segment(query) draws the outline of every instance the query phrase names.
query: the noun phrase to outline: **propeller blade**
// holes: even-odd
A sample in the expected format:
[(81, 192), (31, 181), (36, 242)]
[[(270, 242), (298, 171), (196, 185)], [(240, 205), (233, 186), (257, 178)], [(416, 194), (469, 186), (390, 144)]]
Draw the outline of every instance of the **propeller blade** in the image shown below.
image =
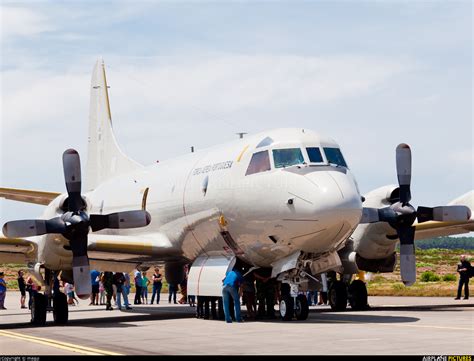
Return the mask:
[(405, 205), (411, 200), (411, 193), (410, 189), (411, 179), (411, 170), (412, 160), (410, 147), (406, 143), (402, 143), (397, 146), (396, 151), (396, 162), (398, 182), (400, 187), (400, 202)]
[(397, 219), (397, 215), (395, 211), (390, 207), (380, 208), (376, 208), (364, 207), (362, 211), (362, 215), (360, 223), (362, 224), (367, 223), (383, 222), (394, 223)]
[(81, 210), (83, 203), (81, 195), (81, 172), (80, 159), (79, 155), (77, 151), (73, 149), (67, 149), (63, 154), (63, 167), (66, 186), (67, 192), (69, 196), (68, 203), (69, 211), (74, 212)]
[(113, 213), (106, 215), (90, 215), (90, 225), (93, 232), (103, 229), (107, 228), (116, 229), (135, 228), (147, 226), (151, 222), (151, 218), (150, 214), (146, 211), (142, 210), (135, 210), (133, 211), (128, 211)]
[(456, 206), (452, 206), (426, 207), (421, 206), (417, 208), (417, 218), (419, 223), (420, 223), (432, 220), (436, 221), (453, 222), (461, 222), (469, 220), (471, 216), (471, 211), (468, 206), (457, 205)]
[(73, 258), (72, 266), (75, 291), (78, 297), (82, 299), (88, 299), (92, 291), (89, 260), (87, 254), (86, 256), (74, 257)]
[(92, 290), (89, 261), (87, 253), (87, 233), (83, 233), (81, 234), (76, 234), (69, 239), (71, 248), (73, 254), (72, 265), (73, 274), (75, 290), (79, 298), (86, 299), (90, 296)]
[(2, 230), (4, 235), (8, 237), (29, 237), (43, 235), (49, 233), (62, 233), (66, 230), (66, 225), (60, 217), (59, 217), (48, 220), (24, 220), (12, 221), (5, 223)]
[(407, 286), (412, 285), (416, 280), (416, 260), (414, 242), (415, 231), (415, 227), (410, 226), (408, 227), (399, 227), (397, 231), (400, 241), (400, 270), (402, 282)]

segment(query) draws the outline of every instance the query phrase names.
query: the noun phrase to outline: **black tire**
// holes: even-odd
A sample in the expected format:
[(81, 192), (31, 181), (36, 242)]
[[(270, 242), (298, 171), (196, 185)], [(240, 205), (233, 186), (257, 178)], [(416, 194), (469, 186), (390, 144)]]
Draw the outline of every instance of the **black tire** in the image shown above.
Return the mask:
[(54, 322), (57, 324), (66, 324), (68, 321), (68, 309), (67, 298), (65, 294), (59, 292), (54, 295), (53, 302), (53, 314)]
[(332, 310), (337, 311), (342, 311), (346, 310), (348, 298), (347, 289), (345, 284), (341, 281), (336, 281), (332, 283), (332, 284), (329, 290), (328, 296), (330, 305)]
[(368, 301), (368, 296), (366, 284), (360, 280), (354, 280), (349, 287), (349, 302), (353, 310), (362, 310), (367, 309)]
[(38, 293), (37, 293), (33, 295), (33, 297), (31, 307), (31, 322), (32, 324), (37, 326), (41, 326), (45, 325), (46, 321), (47, 301), (45, 295)]
[(296, 303), (295, 314), (297, 320), (306, 320), (308, 316), (309, 312), (309, 307), (307, 299), (304, 295), (298, 295), (296, 299)]
[(280, 302), (280, 305), (279, 310), (280, 316), (283, 321), (288, 321), (292, 320), (294, 312), (294, 304), (293, 297), (289, 296), (290, 295), (287, 295), (283, 296)]

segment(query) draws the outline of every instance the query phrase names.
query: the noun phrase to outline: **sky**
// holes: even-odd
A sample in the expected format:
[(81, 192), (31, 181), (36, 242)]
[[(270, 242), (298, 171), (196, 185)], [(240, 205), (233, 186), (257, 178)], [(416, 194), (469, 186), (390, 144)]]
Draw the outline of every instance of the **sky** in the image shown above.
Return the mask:
[[(90, 78), (95, 61), (102, 56), (106, 63), (114, 128), (118, 142), (125, 153), (145, 165), (189, 152), (191, 145), (199, 149), (236, 139), (236, 132), (253, 133), (273, 128), (296, 127), (311, 129), (335, 139), (339, 144), (363, 194), (380, 186), (396, 183), (395, 148), (401, 142), (410, 144), (413, 156), (412, 187), (412, 205), (436, 206), (444, 204), (474, 188), (472, 89), (472, 1), (214, 1), (1, 1), (0, 5), (1, 17), (0, 56), (1, 108), (0, 186), (60, 192), (65, 192), (61, 159), (63, 150), (73, 147), (78, 150), (85, 166), (88, 123)], [(9, 220), (35, 218), (42, 213), (43, 206), (0, 200), (0, 225)]]

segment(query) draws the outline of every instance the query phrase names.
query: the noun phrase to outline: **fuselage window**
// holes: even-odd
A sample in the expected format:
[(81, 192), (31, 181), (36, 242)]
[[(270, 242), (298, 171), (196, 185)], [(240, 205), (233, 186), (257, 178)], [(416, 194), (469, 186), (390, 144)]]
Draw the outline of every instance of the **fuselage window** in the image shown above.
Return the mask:
[(329, 163), (335, 164), (347, 168), (347, 165), (339, 148), (325, 148), (327, 147), (323, 148), (327, 159)]
[(289, 149), (273, 149), (273, 153), (275, 168), (281, 168), (304, 163), (303, 155), (300, 148), (293, 148)]
[(271, 167), (268, 151), (262, 151), (253, 154), (248, 168), (245, 175), (249, 175), (261, 172), (268, 171), (272, 168)]
[(320, 149), (317, 147), (308, 147), (306, 149), (308, 153), (309, 159), (311, 163), (322, 163), (323, 161), (323, 160)]

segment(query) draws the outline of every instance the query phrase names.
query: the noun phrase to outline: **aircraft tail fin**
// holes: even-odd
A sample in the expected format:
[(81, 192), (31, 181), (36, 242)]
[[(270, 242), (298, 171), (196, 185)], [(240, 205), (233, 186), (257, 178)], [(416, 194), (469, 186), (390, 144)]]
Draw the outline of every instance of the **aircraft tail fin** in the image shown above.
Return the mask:
[(121, 150), (118, 145), (113, 132), (112, 121), (104, 61), (99, 57), (94, 68), (91, 83), (90, 111), (89, 120), (88, 154), (86, 170), (86, 191), (90, 191), (94, 189), (101, 183), (114, 176), (132, 171), (141, 168), (142, 166), (125, 155)]

